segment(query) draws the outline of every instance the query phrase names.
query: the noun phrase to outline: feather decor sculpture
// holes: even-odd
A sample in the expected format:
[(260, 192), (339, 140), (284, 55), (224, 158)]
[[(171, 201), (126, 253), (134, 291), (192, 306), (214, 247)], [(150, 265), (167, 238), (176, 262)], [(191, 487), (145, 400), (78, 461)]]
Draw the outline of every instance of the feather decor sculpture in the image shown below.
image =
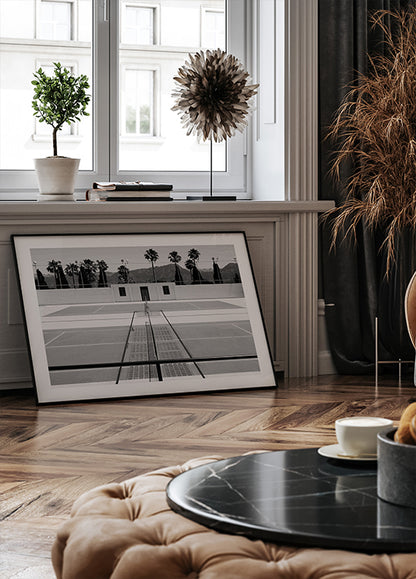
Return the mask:
[[(247, 124), (247, 119), (250, 109), (249, 100), (255, 95), (258, 84), (250, 84), (249, 76), (238, 59), (220, 49), (202, 51), (188, 55), (189, 59), (179, 70), (174, 79), (176, 84), (172, 95), (176, 100), (172, 110), (181, 112), (181, 121), (188, 135), (195, 135), (204, 141), (210, 140), (210, 198), (203, 197), (203, 200), (213, 199), (212, 194), (212, 145), (213, 141), (218, 143), (231, 137), (238, 131), (242, 132)], [(219, 197), (215, 199), (235, 199), (235, 197)]]
[(189, 59), (178, 71), (178, 76), (174, 77), (176, 87), (173, 93), (176, 103), (172, 110), (181, 112), (181, 121), (186, 130), (188, 135), (195, 134), (204, 140), (211, 139), (218, 143), (234, 135), (236, 131), (242, 131), (247, 124), (247, 116), (249, 112), (249, 100), (256, 92), (257, 84), (249, 84), (249, 76), (237, 58), (218, 49), (197, 52), (196, 54), (189, 54)]
[[(416, 101), (415, 97), (416, 77), (416, 7), (399, 12), (384, 10), (374, 13), (373, 24), (381, 28), (385, 36), (384, 54), (370, 60), (370, 72), (366, 75), (360, 75), (339, 109), (329, 135), (337, 141), (338, 146), (332, 167), (333, 174), (339, 178), (342, 165), (347, 161), (353, 161), (355, 169), (346, 189), (346, 197), (342, 204), (325, 215), (332, 220), (333, 245), (341, 232), (344, 236), (355, 235), (359, 223), (363, 222), (370, 230), (382, 225), (386, 229), (385, 246), (387, 253), (387, 274), (395, 259), (396, 239), (407, 229), (416, 230)], [(397, 34), (393, 34), (383, 21), (387, 17), (397, 24)]]

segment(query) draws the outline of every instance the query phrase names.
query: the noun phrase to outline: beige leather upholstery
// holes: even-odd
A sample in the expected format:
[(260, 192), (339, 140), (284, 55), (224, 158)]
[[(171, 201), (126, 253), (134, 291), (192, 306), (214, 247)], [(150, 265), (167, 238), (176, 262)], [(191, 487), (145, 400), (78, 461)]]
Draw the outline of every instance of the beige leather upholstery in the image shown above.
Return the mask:
[(344, 551), (281, 546), (238, 536), (217, 533), (172, 512), (166, 504), (165, 488), (169, 480), (178, 474), (194, 467), (221, 458), (216, 456), (192, 460), (181, 466), (173, 466), (139, 476), (118, 484), (110, 484), (96, 488), (81, 496), (74, 504), (70, 520), (59, 530), (52, 551), (53, 564), (58, 579), (300, 579), (416, 579), (416, 554), (369, 555)]
[(412, 342), (414, 347), (416, 347), (416, 271), (412, 277), (407, 287), (405, 298), (405, 313), (408, 331)]

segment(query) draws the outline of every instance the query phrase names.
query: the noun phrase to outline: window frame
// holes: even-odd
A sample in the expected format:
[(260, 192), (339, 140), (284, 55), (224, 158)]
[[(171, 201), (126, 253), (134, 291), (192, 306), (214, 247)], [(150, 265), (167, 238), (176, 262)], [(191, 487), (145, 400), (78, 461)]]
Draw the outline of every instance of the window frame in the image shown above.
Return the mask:
[[(123, 6), (123, 12), (121, 20), (121, 25), (124, 17), (126, 19), (126, 8), (142, 8), (151, 10), (153, 14), (153, 42), (144, 44), (138, 43), (133, 43), (133, 46), (154, 46), (160, 43), (159, 23), (160, 19), (159, 14), (159, 10), (160, 6), (157, 4), (142, 4), (138, 6), (131, 2), (125, 2)], [(128, 46), (131, 44), (122, 42), (122, 44)]]
[[(201, 5), (200, 24), (200, 33), (201, 45), (204, 49), (205, 45), (204, 40), (204, 22), (208, 13), (217, 13), (215, 14), (221, 13), (221, 11), (215, 8), (211, 8), (207, 5)], [(226, 35), (226, 40), (227, 38), (227, 33)]]
[[(242, 199), (251, 197), (247, 185), (250, 181), (249, 175), (248, 150), (248, 128), (242, 133), (237, 133), (228, 143), (227, 149), (226, 172), (214, 172), (213, 178), (216, 195), (233, 193)], [(110, 102), (112, 102), (110, 121), (110, 171), (109, 180), (119, 180), (132, 181), (137, 179), (138, 172), (118, 170), (119, 162), (117, 140), (117, 134), (118, 128), (116, 115), (119, 110), (118, 75), (117, 57), (119, 48), (119, 10), (118, 3), (114, 2), (110, 4), (110, 53), (114, 65), (109, 68), (114, 71), (115, 78), (110, 87)], [(247, 27), (247, 0), (225, 0), (225, 9), (227, 49), (245, 64), (249, 53)], [(144, 181), (165, 182), (173, 183), (174, 188), (173, 198), (177, 192), (181, 196), (188, 193), (207, 193), (209, 189), (209, 170), (181, 172), (167, 171), (159, 173), (152, 171), (140, 171), (140, 175)], [(187, 53), (183, 55), (185, 63)]]
[(64, 40), (64, 42), (68, 42), (72, 41), (77, 40), (78, 35), (77, 24), (78, 19), (77, 16), (77, 4), (75, 0), (36, 0), (36, 4), (35, 29), (35, 39), (44, 41), (51, 40), (53, 43), (58, 41), (55, 39), (44, 39), (40, 37), (41, 15), (41, 8), (42, 4), (50, 3), (61, 4), (70, 4), (70, 40)]
[(151, 85), (152, 85), (151, 106), (151, 129), (149, 133), (127, 133), (125, 124), (126, 118), (126, 103), (121, 103), (119, 114), (120, 114), (120, 121), (119, 139), (121, 143), (125, 142), (129, 143), (134, 142), (148, 142), (160, 136), (160, 126), (159, 119), (160, 115), (158, 113), (159, 108), (157, 104), (158, 100), (157, 95), (157, 88), (159, 84), (158, 76), (159, 72), (158, 68), (153, 65), (137, 64), (127, 62), (120, 64), (122, 71), (122, 82), (125, 82), (125, 76), (128, 71), (141, 72), (151, 72), (152, 76)]

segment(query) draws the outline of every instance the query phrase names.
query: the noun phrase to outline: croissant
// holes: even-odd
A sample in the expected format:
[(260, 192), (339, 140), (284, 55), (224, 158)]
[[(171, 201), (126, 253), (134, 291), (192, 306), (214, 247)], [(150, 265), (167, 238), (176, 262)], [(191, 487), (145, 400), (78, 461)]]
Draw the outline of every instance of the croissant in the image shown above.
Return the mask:
[(416, 445), (416, 402), (413, 402), (404, 410), (400, 419), (399, 425), (394, 437), (395, 442), (410, 444)]

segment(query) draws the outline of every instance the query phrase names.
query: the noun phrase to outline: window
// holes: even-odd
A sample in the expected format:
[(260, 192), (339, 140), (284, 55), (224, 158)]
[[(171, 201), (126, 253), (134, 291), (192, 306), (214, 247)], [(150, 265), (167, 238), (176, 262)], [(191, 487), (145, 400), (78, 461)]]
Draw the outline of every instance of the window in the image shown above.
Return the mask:
[(45, 39), (62, 41), (63, 40), (68, 41), (72, 39), (72, 27), (73, 17), (72, 13), (73, 3), (70, 1), (63, 1), (41, 0), (39, 8), (39, 24), (37, 37), (41, 39)]
[[(53, 71), (53, 62), (58, 61), (78, 75), (84, 73), (92, 80), (92, 0), (55, 1), (43, 0), (0, 0), (0, 127), (0, 156), (1, 188), (8, 192), (14, 189), (33, 189), (35, 195), (37, 185), (34, 170), (34, 158), (52, 155), (52, 129), (34, 118), (31, 104), (34, 89), (31, 84), (34, 71), (41, 67), (47, 74)], [(66, 125), (58, 134), (58, 154), (81, 159), (81, 175), (94, 170), (93, 113), (72, 126)], [(80, 25), (71, 29), (71, 37), (68, 41), (68, 33), (75, 13)], [(48, 21), (48, 38), (40, 38), (42, 26), (46, 26)], [(8, 36), (9, 30), (14, 36), (11, 40)], [(91, 105), (88, 112), (94, 112)], [(20, 24), (20, 32), (15, 24)], [(62, 38), (56, 39), (62, 33)]]
[[(37, 186), (32, 159), (52, 154), (51, 128), (33, 119), (31, 77), (40, 63), (45, 71), (57, 61), (90, 79), (92, 99), (88, 117), (58, 133), (58, 154), (81, 158), (80, 169), (76, 186), (81, 193), (97, 180), (140, 180), (173, 183), (175, 195), (203, 192), (209, 190), (210, 145), (186, 134), (177, 112), (172, 111), (174, 77), (190, 53), (209, 48), (226, 48), (242, 60), (247, 53), (245, 28), (246, 0), (142, 0), (19, 0), (0, 0), (0, 166), (2, 191), (32, 189), (35, 197)], [(247, 197), (247, 134), (238, 133), (227, 143), (213, 144), (214, 189), (217, 193), (230, 191)]]
[(223, 48), (225, 45), (225, 24), (223, 11), (208, 9), (203, 7), (201, 27), (201, 43), (203, 47), (219, 47)]
[(163, 295), (170, 295), (170, 290), (169, 286), (163, 286)]
[[(196, 136), (188, 136), (182, 126), (178, 113), (171, 110), (173, 103), (171, 95), (174, 88), (174, 78), (179, 67), (184, 64), (190, 52), (196, 52), (204, 47), (225, 48), (225, 12), (223, 0), (189, 0), (185, 2), (177, 0), (161, 1), (158, 11), (142, 0), (122, 0), (119, 5), (121, 29), (119, 51), (119, 80), (120, 124), (116, 172), (125, 172), (126, 177), (146, 174), (146, 180), (155, 180), (154, 175), (147, 177), (147, 172), (182, 172), (188, 175), (197, 172), (208, 172), (210, 165), (210, 147), (208, 142), (199, 142)], [(213, 157), (213, 170), (224, 175), (227, 170), (227, 149), (225, 143), (214, 144)], [(209, 33), (203, 43), (200, 31), (204, 31), (209, 25)], [(153, 34), (158, 21), (160, 26), (160, 35)], [(170, 176), (162, 176), (162, 181), (171, 180)], [(217, 46), (220, 38), (223, 46)]]
[(154, 72), (149, 70), (142, 70), (128, 69), (124, 71), (124, 86), (122, 92), (125, 103), (122, 112), (124, 116), (121, 123), (123, 133), (128, 136), (152, 136), (154, 133), (154, 125), (153, 118), (154, 112), (153, 101), (154, 79)]
[(155, 8), (126, 4), (122, 15), (121, 42), (125, 44), (142, 45), (150, 45), (154, 44), (154, 30)]

